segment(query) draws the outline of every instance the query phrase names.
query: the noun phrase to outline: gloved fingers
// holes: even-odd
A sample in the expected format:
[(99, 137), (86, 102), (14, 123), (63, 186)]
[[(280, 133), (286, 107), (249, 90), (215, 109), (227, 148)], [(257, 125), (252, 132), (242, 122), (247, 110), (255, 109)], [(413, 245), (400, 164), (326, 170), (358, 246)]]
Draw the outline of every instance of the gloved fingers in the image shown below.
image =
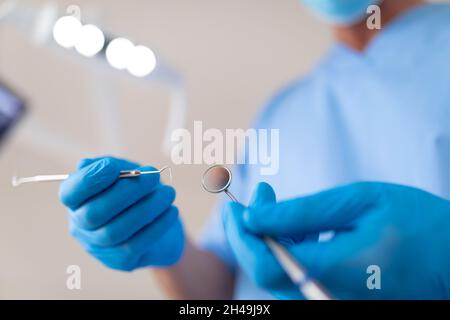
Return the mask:
[[(257, 208), (257, 207), (276, 203), (276, 195), (273, 189), (269, 184), (263, 182), (259, 183), (253, 192), (249, 207), (253, 208)], [(301, 237), (276, 237), (276, 241), (284, 245), (291, 245), (298, 241), (300, 241), (304, 238), (303, 234)]]
[[(111, 268), (126, 271), (130, 271), (138, 267), (138, 262), (145, 253), (162, 238), (164, 234), (171, 230), (173, 225), (179, 223), (178, 216), (178, 209), (175, 207), (171, 207), (155, 221), (142, 229), (126, 242), (114, 247), (105, 248), (94, 245), (81, 242), (86, 251), (99, 259), (104, 264)], [(158, 255), (162, 255), (160, 251)]]
[(253, 193), (250, 203), (249, 207), (256, 207), (269, 204), (275, 204), (276, 202), (276, 196), (274, 191), (272, 187), (268, 184), (263, 182), (258, 184)]
[(321, 242), (305, 241), (288, 247), (288, 250), (295, 259), (305, 268), (309, 277), (321, 279), (328, 274), (333, 272), (334, 267), (341, 261), (345, 260), (353, 252), (355, 252), (360, 245), (357, 241), (352, 240), (351, 235), (344, 233), (343, 234), (339, 234), (329, 241), (325, 242)]
[(78, 163), (76, 167), (78, 171), (90, 165), (95, 162), (108, 157), (98, 157), (96, 158), (87, 158), (81, 159)]
[(168, 231), (159, 239), (150, 245), (148, 247), (146, 252), (141, 255), (118, 253), (117, 250), (103, 249), (97, 249), (87, 248), (87, 251), (95, 257), (107, 267), (117, 270), (129, 272), (141, 267), (150, 266), (159, 267), (157, 266), (162, 266), (166, 267), (172, 265), (178, 261), (183, 253), (184, 245), (184, 241), (173, 241), (174, 238), (179, 237), (179, 234), (183, 234), (182, 226), (180, 221), (177, 221), (174, 225), (170, 227)]
[(305, 235), (348, 227), (360, 216), (377, 203), (380, 192), (378, 183), (356, 183), (322, 192), (314, 195), (248, 209), (244, 214), (243, 218), (245, 226), (251, 231), (257, 234), (262, 234), (276, 237), (283, 236), (294, 236)]
[(269, 290), (280, 292), (293, 292), (294, 285), (287, 276), (267, 246), (262, 239), (250, 233), (244, 228), (241, 217), (245, 208), (239, 204), (231, 203), (224, 209), (225, 230), (228, 241), (240, 265), (248, 276), (260, 287)]
[(102, 156), (104, 157), (86, 158), (82, 159), (78, 162), (77, 166), (77, 170), (83, 169), (83, 168), (92, 164), (93, 163), (98, 161), (102, 159), (107, 159), (107, 158), (122, 162), (125, 168), (121, 170), (132, 170), (140, 166), (139, 165), (139, 164), (120, 158), (107, 156)]
[(166, 233), (178, 220), (179, 216), (179, 212), (177, 208), (172, 206), (168, 209), (153, 222), (142, 229), (136, 234), (127, 242), (120, 246), (123, 251), (135, 254), (141, 255), (152, 245)]
[(90, 198), (106, 189), (115, 183), (118, 179), (121, 170), (135, 168), (134, 164), (126, 161), (119, 160), (112, 158), (102, 158), (93, 162), (74, 173), (60, 185), (59, 196), (61, 201), (64, 205), (73, 210), (77, 208)]
[(132, 271), (137, 268), (137, 262), (140, 258), (138, 256), (119, 254), (117, 249), (113, 248), (93, 248), (89, 246), (85, 245), (84, 246), (87, 252), (93, 256), (103, 264), (108, 267), (115, 270), (126, 271)]
[(102, 247), (109, 247), (117, 245), (127, 240), (144, 227), (151, 223), (170, 207), (175, 199), (175, 191), (172, 187), (166, 186), (160, 186), (151, 194), (145, 197), (121, 213), (107, 224), (95, 230), (87, 230), (76, 227), (72, 228), (72, 233), (79, 239), (84, 242), (96, 245)]
[[(88, 230), (93, 230), (101, 227), (123, 211), (137, 202), (144, 197), (152, 193), (159, 184), (160, 178), (160, 174), (152, 174), (150, 175), (143, 175), (135, 178), (123, 179), (119, 179), (109, 188), (91, 198), (80, 207), (71, 212), (74, 221), (80, 228)], [(144, 167), (139, 170), (154, 170), (154, 168), (148, 167)]]
[[(157, 267), (160, 266), (168, 267), (174, 264), (179, 260), (182, 255), (184, 247), (184, 241), (176, 241), (174, 240), (179, 239), (180, 235), (184, 236), (183, 228), (180, 220), (177, 220), (174, 225), (171, 226), (166, 233), (162, 235), (159, 239), (154, 242), (152, 246), (149, 246), (148, 250), (141, 256), (137, 263), (140, 267), (149, 265)], [(166, 254), (161, 254), (162, 251)]]

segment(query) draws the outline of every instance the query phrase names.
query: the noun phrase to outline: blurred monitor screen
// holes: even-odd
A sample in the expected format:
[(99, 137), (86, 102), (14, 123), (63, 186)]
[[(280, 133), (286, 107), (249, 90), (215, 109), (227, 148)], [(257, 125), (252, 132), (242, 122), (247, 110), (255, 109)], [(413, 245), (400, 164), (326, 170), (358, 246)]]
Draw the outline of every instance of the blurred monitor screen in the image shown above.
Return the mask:
[(0, 82), (0, 143), (2, 142), (6, 135), (23, 114), (25, 110), (24, 102), (21, 98), (10, 90)]

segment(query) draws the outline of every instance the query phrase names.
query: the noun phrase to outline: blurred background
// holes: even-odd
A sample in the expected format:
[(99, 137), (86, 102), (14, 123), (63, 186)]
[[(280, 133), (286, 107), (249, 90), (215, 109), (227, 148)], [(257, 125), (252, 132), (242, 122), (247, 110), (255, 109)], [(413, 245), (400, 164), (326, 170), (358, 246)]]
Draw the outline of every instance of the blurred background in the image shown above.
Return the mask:
[[(27, 103), (27, 113), (0, 146), (0, 299), (164, 299), (149, 271), (139, 271), (129, 274), (109, 270), (91, 257), (67, 234), (67, 213), (57, 199), (58, 184), (26, 185), (12, 189), (11, 179), (16, 173), (20, 176), (72, 172), (80, 158), (109, 154), (129, 158), (144, 164), (157, 166), (172, 165), (178, 205), (189, 233), (197, 238), (216, 198), (203, 191), (200, 184), (201, 175), (206, 166), (196, 165), (174, 166), (162, 147), (171, 110), (186, 103), (185, 126), (191, 130), (194, 120), (202, 120), (205, 128), (248, 128), (256, 112), (275, 91), (290, 81), (306, 73), (325, 53), (331, 38), (327, 28), (308, 14), (297, 0), (227, 0), (199, 0), (57, 1), (57, 17), (65, 16), (68, 5), (80, 6), (82, 23), (94, 23), (111, 37), (124, 37), (151, 48), (166, 67), (164, 72), (155, 72), (155, 80), (149, 81), (110, 68), (105, 61), (84, 57), (74, 51), (61, 48), (35, 24), (38, 12), (45, 23), (50, 11), (42, 10), (47, 1), (18, 1), (30, 9), (20, 25), (0, 20), (0, 80), (24, 97)], [(80, 265), (82, 272), (82, 289), (70, 291), (66, 286), (66, 268), (70, 265)]]

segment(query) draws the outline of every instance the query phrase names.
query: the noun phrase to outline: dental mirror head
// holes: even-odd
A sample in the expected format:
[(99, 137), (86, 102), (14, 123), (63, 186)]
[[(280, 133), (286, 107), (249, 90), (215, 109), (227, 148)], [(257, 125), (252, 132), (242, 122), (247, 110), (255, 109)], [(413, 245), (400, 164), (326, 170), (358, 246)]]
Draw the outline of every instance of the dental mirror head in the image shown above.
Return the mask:
[(208, 192), (213, 193), (220, 193), (228, 189), (231, 183), (232, 179), (232, 175), (230, 170), (224, 166), (220, 165), (216, 165), (208, 168), (205, 172), (203, 176), (202, 184), (204, 189)]
[(226, 167), (222, 165), (215, 165), (208, 168), (203, 175), (202, 184), (203, 188), (208, 192), (217, 194), (218, 193), (225, 192), (230, 198), (233, 202), (238, 202), (236, 199), (228, 190), (231, 184), (232, 179), (232, 175), (231, 170)]

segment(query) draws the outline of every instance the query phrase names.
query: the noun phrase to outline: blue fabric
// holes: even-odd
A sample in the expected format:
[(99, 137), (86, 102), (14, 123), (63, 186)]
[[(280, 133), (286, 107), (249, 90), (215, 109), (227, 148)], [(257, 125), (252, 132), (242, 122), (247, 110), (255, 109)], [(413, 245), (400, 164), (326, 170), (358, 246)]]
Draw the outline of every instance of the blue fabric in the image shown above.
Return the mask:
[[(234, 181), (231, 189), (242, 203), (248, 204), (252, 189), (261, 181), (267, 181), (275, 190), (279, 200), (301, 196), (357, 181), (381, 181), (416, 187), (450, 200), (450, 89), (450, 6), (444, 4), (422, 5), (409, 11), (391, 24), (385, 27), (364, 53), (358, 53), (340, 44), (335, 44), (325, 59), (309, 76), (292, 84), (277, 95), (262, 112), (257, 121), (257, 127), (280, 129), (280, 169), (278, 175), (261, 177), (259, 166), (247, 166), (237, 167)], [(204, 247), (218, 254), (236, 273), (235, 299), (258, 299), (273, 298), (270, 294), (257, 288), (240, 270), (224, 235), (222, 220), (218, 209), (208, 226), (201, 242)]]
[(360, 20), (364, 17), (369, 6), (377, 3), (381, 0), (303, 0), (304, 4), (320, 17), (331, 23), (346, 24), (351, 24)]

